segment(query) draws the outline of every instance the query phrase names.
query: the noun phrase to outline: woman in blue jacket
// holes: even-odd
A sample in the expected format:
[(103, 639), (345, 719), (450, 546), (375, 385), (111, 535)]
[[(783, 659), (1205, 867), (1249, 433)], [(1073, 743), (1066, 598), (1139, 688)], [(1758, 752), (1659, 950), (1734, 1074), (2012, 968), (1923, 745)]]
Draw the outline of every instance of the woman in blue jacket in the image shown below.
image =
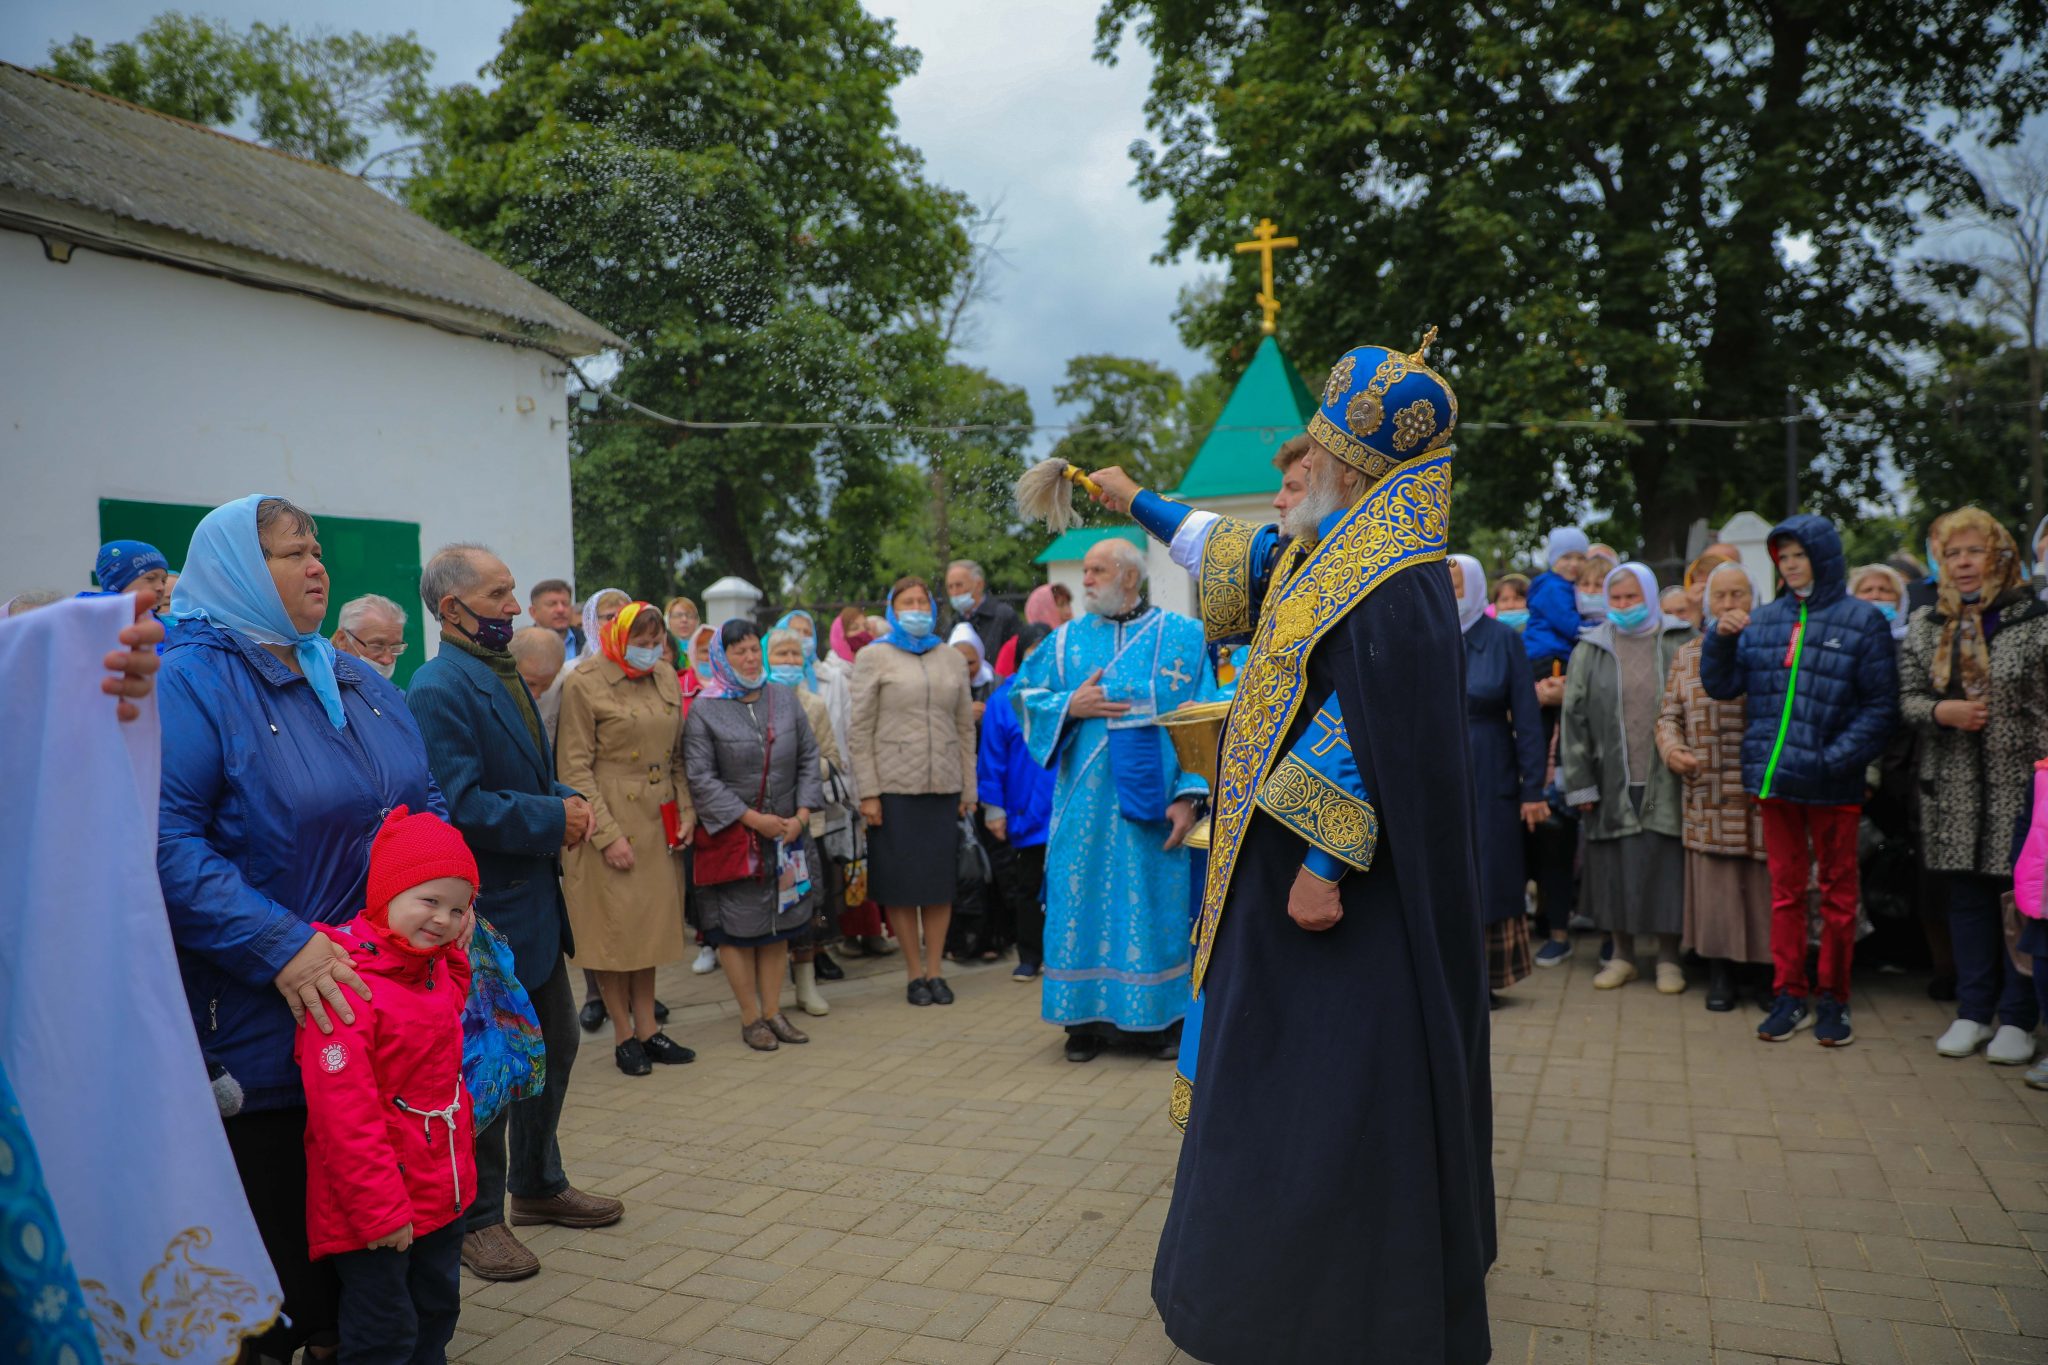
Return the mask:
[(254, 1215), (284, 1292), (286, 1319), (253, 1343), (266, 1356), (286, 1358), (302, 1343), (333, 1340), (338, 1292), (330, 1262), (310, 1263), (306, 1230), (305, 1102), (294, 1054), (295, 1017), (310, 1014), (322, 1031), (331, 1031), (330, 1010), (349, 1020), (370, 991), (313, 922), (342, 923), (363, 906), (369, 845), (385, 813), (400, 805), (446, 814), (417, 729), (396, 686), (335, 651), (319, 631), (329, 599), (313, 517), (284, 499), (255, 495), (216, 508), (198, 526), (172, 601), (172, 621), (160, 672), (162, 755), (158, 867), (180, 970), (203, 1053), (238, 1081), (244, 1099), (224, 1127)]
[(1809, 1022), (1807, 958), (1808, 877), (1817, 865), (1823, 922), (1814, 1024), (1817, 1042), (1834, 1048), (1854, 1041), (1848, 1002), (1859, 884), (1857, 849), (1866, 767), (1881, 755), (1898, 716), (1897, 660), (1888, 624), (1876, 608), (1849, 595), (1841, 539), (1829, 520), (1804, 514), (1791, 517), (1772, 530), (1767, 543), (1785, 592), (1752, 614), (1735, 611), (1721, 617), (1703, 645), (1699, 675), (1706, 694), (1721, 701), (1747, 696), (1742, 766), (1745, 789), (1759, 801), (1772, 894), (1773, 1009), (1757, 1033), (1765, 1041), (1783, 1041)]
[[(977, 761), (977, 792), (986, 828), (994, 841), (993, 870), (1004, 913), (1017, 944), (1019, 960), (1011, 976), (1022, 983), (1035, 979), (1042, 969), (1044, 917), (1043, 892), (1044, 865), (1054, 773), (1033, 760), (1026, 747), (1019, 719), (1011, 700), (1015, 673), (1003, 680), (989, 696), (980, 730)], [(1015, 655), (1018, 665), (1052, 633), (1044, 624), (1031, 623), (1018, 634)]]

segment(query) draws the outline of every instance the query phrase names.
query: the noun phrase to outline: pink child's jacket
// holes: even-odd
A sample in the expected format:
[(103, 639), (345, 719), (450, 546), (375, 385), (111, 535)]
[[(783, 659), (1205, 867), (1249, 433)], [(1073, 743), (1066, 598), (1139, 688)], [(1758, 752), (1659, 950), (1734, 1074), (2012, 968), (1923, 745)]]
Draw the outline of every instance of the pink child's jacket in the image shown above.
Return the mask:
[(429, 953), (414, 948), (400, 936), (360, 915), (345, 926), (315, 925), (316, 929), (349, 950), (354, 967), (373, 993), (368, 1003), (349, 995), (356, 1021), (347, 1025), (330, 1009), (334, 1033), (322, 1035), (309, 1018), (299, 1027), (295, 1048), (307, 1095), (308, 1239), (312, 1259), (362, 1248), (410, 1224), (417, 1239), (457, 1219), (476, 1191), (473, 1124), (461, 1069), (463, 1042), (461, 1017), (471, 981), (466, 953), (451, 943)]
[(2048, 908), (2043, 904), (2044, 881), (2048, 881), (2048, 759), (2043, 759), (2034, 766), (2031, 820), (2014, 869), (2014, 887), (2016, 904), (2021, 913), (2037, 920), (2048, 916)]

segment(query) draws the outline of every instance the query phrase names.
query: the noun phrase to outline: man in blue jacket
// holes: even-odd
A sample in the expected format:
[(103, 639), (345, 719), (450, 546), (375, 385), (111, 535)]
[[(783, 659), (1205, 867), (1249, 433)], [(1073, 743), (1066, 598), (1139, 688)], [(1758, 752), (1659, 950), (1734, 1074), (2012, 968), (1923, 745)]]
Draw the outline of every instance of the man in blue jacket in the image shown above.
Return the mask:
[(1867, 765), (1879, 757), (1898, 717), (1896, 661), (1888, 624), (1876, 608), (1847, 594), (1845, 561), (1839, 535), (1827, 519), (1801, 513), (1775, 527), (1767, 543), (1785, 592), (1753, 614), (1738, 611), (1717, 620), (1705, 635), (1700, 673), (1705, 692), (1722, 701), (1747, 696), (1742, 758), (1745, 789), (1760, 802), (1773, 903), (1774, 1008), (1757, 1035), (1767, 1041), (1783, 1041), (1808, 1023), (1806, 963), (1809, 871), (1817, 864), (1823, 924), (1818, 973), (1819, 997), (1812, 1020), (1818, 1043), (1835, 1048), (1853, 1042), (1848, 999), (1858, 895), (1857, 837)]
[(516, 1103), (475, 1138), (479, 1189), (467, 1212), (462, 1261), (483, 1279), (520, 1279), (539, 1272), (539, 1259), (505, 1226), (504, 1195), (511, 1191), (511, 1222), (584, 1228), (608, 1225), (623, 1216), (622, 1201), (576, 1190), (562, 1169), (556, 1131), (578, 1042), (575, 1004), (563, 955), (574, 950), (560, 884), (559, 855), (587, 835), (592, 812), (582, 796), (554, 780), (554, 758), (535, 703), (508, 649), (519, 604), (512, 574), (502, 560), (482, 546), (457, 544), (437, 551), (422, 573), (421, 599), (441, 628), (439, 653), (415, 673), (407, 694), (450, 816), (476, 856), (482, 881), (475, 908), (509, 941), (518, 977), (529, 993), (543, 1034), (547, 1074), (542, 1094)]
[[(1043, 882), (1054, 774), (1031, 758), (1012, 700), (1015, 675), (1003, 680), (987, 700), (978, 743), (977, 784), (984, 822), (996, 845), (994, 873), (1008, 925), (1017, 943), (1019, 960), (1012, 979), (1028, 983), (1041, 973), (1043, 961), (1044, 909)], [(1031, 622), (1018, 634), (1018, 667), (1052, 633), (1046, 625)]]

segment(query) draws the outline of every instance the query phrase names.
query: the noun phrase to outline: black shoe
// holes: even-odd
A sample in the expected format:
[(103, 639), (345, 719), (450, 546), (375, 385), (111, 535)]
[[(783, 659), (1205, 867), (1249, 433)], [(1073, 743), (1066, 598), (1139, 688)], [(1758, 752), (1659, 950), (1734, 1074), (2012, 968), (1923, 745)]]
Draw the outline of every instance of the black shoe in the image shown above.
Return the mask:
[(1953, 974), (1937, 976), (1931, 979), (1926, 989), (1926, 994), (1930, 1000), (1938, 1002), (1953, 1002), (1957, 1000), (1957, 977)]
[(1499, 1011), (1506, 1003), (1506, 999), (1497, 992), (1489, 991), (1489, 1011)]
[(915, 1006), (928, 1006), (934, 1004), (934, 997), (930, 983), (923, 979), (915, 979), (908, 984), (906, 997), (909, 1004)]
[(1065, 1047), (1065, 1057), (1071, 1063), (1085, 1063), (1093, 1060), (1103, 1052), (1106, 1046), (1105, 1040), (1094, 1034), (1070, 1034)]
[(1734, 1010), (1736, 1003), (1736, 987), (1731, 963), (1726, 959), (1717, 959), (1709, 961), (1709, 980), (1705, 1004), (1706, 1009), (1713, 1012), (1728, 1012)]
[(631, 1076), (645, 1076), (651, 1073), (652, 1065), (643, 1044), (638, 1039), (629, 1039), (615, 1048), (615, 1060), (622, 1073)]
[(667, 1022), (670, 1012), (668, 1007), (657, 998), (653, 1005), (653, 1017), (658, 1024)]
[(654, 1062), (669, 1065), (687, 1064), (695, 1060), (696, 1053), (691, 1049), (675, 1042), (662, 1032), (658, 1032), (640, 1043), (647, 1057)]
[(944, 978), (930, 978), (927, 984), (931, 1003), (937, 1005), (951, 1005), (956, 998)]
[(817, 979), (825, 981), (838, 981), (844, 979), (845, 971), (825, 952), (820, 949), (814, 960), (814, 968)]
[(602, 999), (591, 999), (580, 1008), (579, 1019), (582, 1029), (589, 1032), (595, 1032), (606, 1022), (608, 1015)]

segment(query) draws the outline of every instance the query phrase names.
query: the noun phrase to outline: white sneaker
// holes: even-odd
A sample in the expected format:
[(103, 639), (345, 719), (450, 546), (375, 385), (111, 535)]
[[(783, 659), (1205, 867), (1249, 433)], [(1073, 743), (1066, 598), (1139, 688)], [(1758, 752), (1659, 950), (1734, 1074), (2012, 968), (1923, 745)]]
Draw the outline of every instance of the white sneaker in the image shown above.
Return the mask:
[(703, 975), (720, 970), (716, 950), (708, 944), (700, 948), (698, 955), (692, 964), (691, 970), (694, 974)]
[(1970, 1056), (1993, 1036), (1993, 1031), (1989, 1026), (1958, 1017), (1936, 1043), (1936, 1050), (1941, 1056), (1957, 1058)]
[(2032, 1060), (2034, 1053), (2034, 1041), (2031, 1033), (2016, 1026), (2007, 1024), (1999, 1026), (1986, 1051), (1986, 1060), (1993, 1064), (2006, 1065), (2026, 1065)]

